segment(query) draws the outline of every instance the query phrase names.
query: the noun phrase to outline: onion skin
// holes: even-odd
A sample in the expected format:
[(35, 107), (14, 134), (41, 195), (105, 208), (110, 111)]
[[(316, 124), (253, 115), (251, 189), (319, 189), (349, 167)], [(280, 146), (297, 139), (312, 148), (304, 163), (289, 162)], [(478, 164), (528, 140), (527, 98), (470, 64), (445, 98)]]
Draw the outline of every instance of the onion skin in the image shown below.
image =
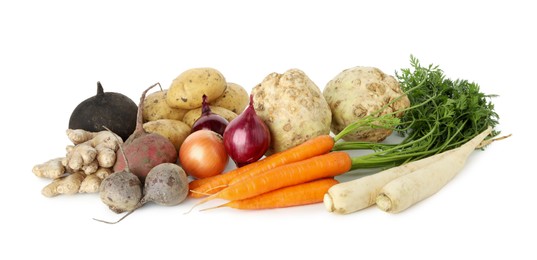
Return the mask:
[(224, 147), (222, 136), (210, 130), (202, 129), (190, 134), (185, 140), (181, 146), (179, 153), (179, 160), (182, 167), (187, 174), (195, 178), (200, 179), (214, 176), (222, 173), (227, 165), (229, 158)]
[(202, 112), (200, 117), (196, 120), (192, 126), (192, 133), (199, 130), (204, 129), (210, 130), (215, 132), (222, 136), (228, 124), (227, 120), (218, 114), (212, 113), (208, 103), (207, 102), (207, 96), (203, 94), (202, 101)]
[(250, 104), (240, 115), (228, 124), (224, 133), (224, 145), (228, 154), (235, 163), (238, 168), (259, 160), (264, 155), (268, 149), (270, 144), (270, 133), (268, 128), (261, 118), (257, 116), (253, 106), (253, 96), (250, 94)]

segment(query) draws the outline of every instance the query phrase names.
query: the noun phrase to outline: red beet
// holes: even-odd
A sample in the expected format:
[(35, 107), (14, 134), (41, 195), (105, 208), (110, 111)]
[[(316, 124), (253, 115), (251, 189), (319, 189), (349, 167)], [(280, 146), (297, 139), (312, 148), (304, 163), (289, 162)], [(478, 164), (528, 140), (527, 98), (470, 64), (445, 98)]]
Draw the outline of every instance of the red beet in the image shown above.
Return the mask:
[[(170, 140), (156, 133), (147, 133), (143, 128), (143, 119), (142, 115), (143, 105), (147, 92), (152, 88), (161, 84), (157, 83), (145, 90), (142, 94), (138, 108), (136, 129), (122, 145), (126, 157), (129, 164), (129, 168), (132, 173), (139, 177), (142, 182), (144, 182), (146, 176), (153, 167), (162, 163), (175, 163), (177, 160), (177, 150)], [(114, 166), (114, 172), (122, 171), (125, 167), (125, 162), (122, 157), (118, 157)]]

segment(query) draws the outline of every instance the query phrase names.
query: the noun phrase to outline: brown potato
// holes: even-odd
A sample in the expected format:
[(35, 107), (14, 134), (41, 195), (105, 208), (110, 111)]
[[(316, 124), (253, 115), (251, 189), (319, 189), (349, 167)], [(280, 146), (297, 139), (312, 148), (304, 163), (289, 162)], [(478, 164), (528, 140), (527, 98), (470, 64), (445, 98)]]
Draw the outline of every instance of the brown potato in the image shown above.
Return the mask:
[(166, 100), (168, 105), (173, 108), (190, 109), (198, 108), (202, 106), (202, 96), (206, 95), (209, 103), (219, 97), (224, 93), (227, 84), (225, 78), (218, 70), (211, 68), (193, 68), (182, 73), (175, 79), (174, 79), (168, 91)]
[(167, 90), (163, 90), (148, 94), (144, 103), (143, 112), (143, 116), (144, 122), (157, 120), (161, 119), (165, 119), (182, 120), (184, 116), (189, 110), (185, 109), (174, 108), (169, 106), (166, 101), (167, 94)]
[(172, 142), (178, 152), (180, 147), (184, 141), (191, 131), (191, 127), (183, 122), (178, 120), (168, 119), (157, 119), (159, 120), (150, 121), (143, 124), (143, 127), (146, 132), (159, 134), (165, 137)]
[(249, 103), (249, 95), (247, 91), (241, 86), (235, 83), (227, 83), (227, 87), (223, 94), (217, 99), (210, 103), (211, 105), (220, 107), (225, 108), (235, 113), (235, 114), (239, 114), (243, 112), (243, 111)]

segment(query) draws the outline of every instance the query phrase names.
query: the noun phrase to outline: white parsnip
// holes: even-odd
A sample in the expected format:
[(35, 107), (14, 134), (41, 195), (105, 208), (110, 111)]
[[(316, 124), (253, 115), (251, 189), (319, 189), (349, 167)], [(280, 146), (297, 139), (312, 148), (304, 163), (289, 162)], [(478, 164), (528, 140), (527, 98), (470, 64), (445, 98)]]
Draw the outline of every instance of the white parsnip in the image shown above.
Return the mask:
[(491, 133), (492, 129), (490, 127), (463, 145), (455, 149), (448, 155), (431, 164), (391, 181), (382, 188), (379, 195), (376, 198), (376, 203), (379, 208), (387, 212), (394, 213), (400, 212), (436, 193), (458, 174), (464, 166), (469, 156), (487, 136)]
[[(375, 204), (384, 186), (396, 179), (414, 172), (421, 171), (424, 169), (435, 169), (439, 163), (447, 158), (462, 157), (462, 155), (452, 155), (452, 153), (460, 154), (460, 149), (465, 149), (470, 152), (474, 150), (486, 136), (493, 130), (490, 128), (485, 131), (461, 147), (454, 149), (419, 160), (388, 169), (375, 174), (350, 181), (337, 184), (330, 188), (324, 197), (324, 203), (328, 211), (341, 214), (348, 214), (366, 208)], [(381, 198), (380, 203), (385, 202)]]
[(420, 160), (415, 161), (385, 170), (372, 175), (349, 181), (337, 184), (331, 187), (325, 195), (323, 200), (327, 210), (331, 212), (342, 214), (348, 214), (371, 206), (375, 204), (375, 201), (382, 187), (391, 181), (401, 176), (417, 170), (437, 161), (451, 152), (450, 150), (443, 153), (434, 155)]

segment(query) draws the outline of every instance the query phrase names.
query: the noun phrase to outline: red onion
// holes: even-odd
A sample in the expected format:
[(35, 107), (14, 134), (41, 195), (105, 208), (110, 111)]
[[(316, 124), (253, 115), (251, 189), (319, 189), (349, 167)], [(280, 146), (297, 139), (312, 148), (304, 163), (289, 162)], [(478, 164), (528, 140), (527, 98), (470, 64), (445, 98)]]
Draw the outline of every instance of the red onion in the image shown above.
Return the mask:
[(205, 129), (213, 131), (221, 135), (223, 135), (227, 125), (228, 125), (228, 121), (220, 115), (212, 113), (209, 106), (207, 102), (207, 96), (204, 94), (202, 97), (202, 112), (200, 117), (196, 120), (192, 126), (191, 132), (194, 132), (198, 130)]
[(224, 132), (224, 144), (226, 151), (238, 167), (240, 167), (259, 160), (265, 153), (268, 149), (270, 144), (270, 133), (268, 128), (261, 118), (257, 116), (253, 106), (253, 95), (250, 95), (250, 102), (248, 107), (236, 118), (229, 123)]

